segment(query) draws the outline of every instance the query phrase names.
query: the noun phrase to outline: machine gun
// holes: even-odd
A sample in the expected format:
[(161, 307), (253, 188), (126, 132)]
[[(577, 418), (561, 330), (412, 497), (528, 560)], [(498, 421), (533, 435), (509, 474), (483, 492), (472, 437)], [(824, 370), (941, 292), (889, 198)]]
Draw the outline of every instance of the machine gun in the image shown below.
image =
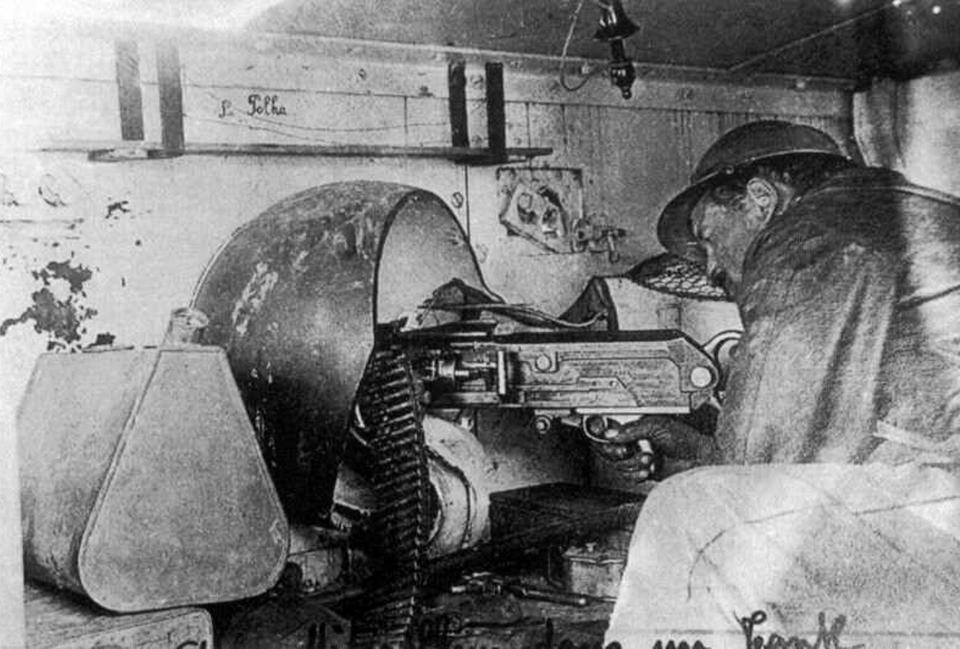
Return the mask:
[(418, 380), (423, 384), (424, 400), (430, 408), (524, 408), (532, 411), (534, 428), (542, 435), (558, 425), (577, 427), (596, 442), (608, 442), (607, 431), (623, 422), (648, 414), (687, 414), (710, 401), (720, 376), (714, 360), (688, 336), (676, 330), (626, 331), (537, 331), (497, 335), (493, 330), (495, 323), (462, 322), (429, 329), (381, 332), (383, 339), (403, 346)]

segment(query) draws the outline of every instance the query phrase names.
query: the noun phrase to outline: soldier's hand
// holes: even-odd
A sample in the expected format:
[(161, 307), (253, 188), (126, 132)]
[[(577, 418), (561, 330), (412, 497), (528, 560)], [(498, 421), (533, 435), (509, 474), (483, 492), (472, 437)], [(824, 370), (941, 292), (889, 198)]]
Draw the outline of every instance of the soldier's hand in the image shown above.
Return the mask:
[(614, 447), (631, 445), (641, 440), (648, 440), (656, 454), (679, 460), (696, 461), (706, 461), (712, 454), (714, 446), (712, 438), (702, 434), (691, 426), (673, 417), (664, 415), (649, 415), (619, 427), (606, 429), (605, 436)]
[(633, 482), (639, 483), (648, 480), (658, 471), (657, 458), (649, 441), (645, 439), (640, 439), (625, 444), (592, 442), (592, 446), (605, 471), (613, 471)]

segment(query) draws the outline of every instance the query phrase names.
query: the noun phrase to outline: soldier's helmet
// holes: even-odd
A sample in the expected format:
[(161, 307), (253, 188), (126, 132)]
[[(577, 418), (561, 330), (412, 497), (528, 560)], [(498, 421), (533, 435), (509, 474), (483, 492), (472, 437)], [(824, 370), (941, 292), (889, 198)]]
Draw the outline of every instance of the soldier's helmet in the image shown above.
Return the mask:
[(706, 191), (726, 178), (749, 165), (788, 156), (805, 156), (849, 159), (831, 136), (813, 127), (775, 120), (753, 122), (737, 127), (725, 133), (704, 153), (691, 177), (690, 185), (670, 201), (661, 213), (657, 230), (658, 239), (668, 251), (700, 263), (704, 262), (704, 253), (692, 232), (690, 224), (691, 211)]

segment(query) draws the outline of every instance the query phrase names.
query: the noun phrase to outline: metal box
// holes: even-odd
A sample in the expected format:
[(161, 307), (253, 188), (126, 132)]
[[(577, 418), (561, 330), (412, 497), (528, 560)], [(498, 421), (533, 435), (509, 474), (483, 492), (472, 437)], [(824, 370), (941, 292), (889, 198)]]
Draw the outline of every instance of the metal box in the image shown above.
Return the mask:
[(587, 542), (584, 546), (574, 546), (566, 550), (563, 555), (563, 579), (565, 590), (601, 598), (611, 601), (616, 600), (627, 558), (627, 552)]
[(121, 349), (75, 354), (43, 354), (38, 360), (17, 417), (20, 460), (25, 573), (32, 578), (85, 595), (101, 606), (112, 611), (131, 612), (240, 599), (263, 593), (276, 582), (285, 563), (289, 537), (288, 526), (222, 349), (189, 345), (169, 348)]
[(27, 584), (25, 599), (27, 638), (27, 649), (90, 649), (94, 648), (157, 649), (213, 649), (213, 635), (211, 619), (206, 611), (196, 608), (183, 608), (154, 612), (121, 615), (105, 613), (78, 601), (67, 594), (54, 592)]

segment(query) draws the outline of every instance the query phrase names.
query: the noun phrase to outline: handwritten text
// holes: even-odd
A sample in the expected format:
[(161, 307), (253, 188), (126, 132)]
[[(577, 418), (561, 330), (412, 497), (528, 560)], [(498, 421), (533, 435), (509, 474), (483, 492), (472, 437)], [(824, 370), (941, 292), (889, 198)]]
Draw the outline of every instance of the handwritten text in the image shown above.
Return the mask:
[(862, 648), (862, 644), (846, 648), (840, 643), (840, 637), (846, 625), (846, 617), (842, 615), (835, 618), (829, 628), (826, 625), (826, 613), (820, 612), (818, 616), (818, 630), (816, 638), (813, 643), (795, 636), (785, 638), (773, 632), (766, 639), (761, 635), (754, 635), (755, 628), (767, 620), (767, 614), (763, 611), (756, 611), (748, 617), (744, 617), (737, 619), (745, 637), (747, 649), (855, 649)]

